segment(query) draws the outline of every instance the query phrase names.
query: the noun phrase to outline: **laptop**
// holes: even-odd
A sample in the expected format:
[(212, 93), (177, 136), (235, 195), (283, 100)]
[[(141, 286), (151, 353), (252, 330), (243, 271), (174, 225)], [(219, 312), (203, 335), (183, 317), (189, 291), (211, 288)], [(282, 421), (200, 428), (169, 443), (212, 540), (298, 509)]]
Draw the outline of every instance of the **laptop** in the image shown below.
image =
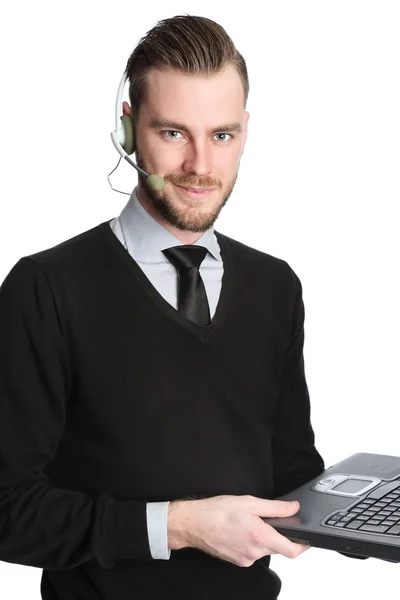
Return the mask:
[(400, 563), (400, 457), (367, 453), (356, 453), (323, 471), (315, 478), (287, 494), (275, 498), (286, 501), (297, 500), (300, 504), (300, 510), (293, 516), (276, 518), (262, 517), (264, 521), (290, 540), (315, 547), (337, 551), (356, 556), (366, 556)]

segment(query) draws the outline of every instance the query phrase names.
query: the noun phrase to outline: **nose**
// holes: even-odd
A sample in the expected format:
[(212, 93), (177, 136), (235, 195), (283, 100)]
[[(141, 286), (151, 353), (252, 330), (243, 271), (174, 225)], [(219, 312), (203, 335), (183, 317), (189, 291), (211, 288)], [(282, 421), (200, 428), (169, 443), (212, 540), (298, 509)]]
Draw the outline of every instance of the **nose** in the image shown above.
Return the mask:
[(207, 143), (201, 142), (200, 142), (190, 144), (190, 149), (189, 147), (184, 160), (183, 168), (185, 172), (193, 174), (197, 176), (204, 176), (210, 174), (212, 170), (212, 150)]

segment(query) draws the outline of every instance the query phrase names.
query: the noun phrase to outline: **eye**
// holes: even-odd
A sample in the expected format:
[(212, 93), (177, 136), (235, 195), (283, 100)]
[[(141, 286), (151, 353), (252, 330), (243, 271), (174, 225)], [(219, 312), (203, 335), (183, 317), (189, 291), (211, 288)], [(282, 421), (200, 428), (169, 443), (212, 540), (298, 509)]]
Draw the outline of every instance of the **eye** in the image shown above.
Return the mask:
[[(226, 133), (217, 133), (216, 136), (229, 136), (232, 140), (233, 136), (230, 134)], [(228, 140), (223, 140), (219, 139), (218, 141), (224, 142)]]
[(170, 139), (180, 139), (175, 136), (171, 136), (167, 135), (164, 134), (172, 133), (180, 135), (178, 131), (174, 130), (165, 130), (160, 133)]

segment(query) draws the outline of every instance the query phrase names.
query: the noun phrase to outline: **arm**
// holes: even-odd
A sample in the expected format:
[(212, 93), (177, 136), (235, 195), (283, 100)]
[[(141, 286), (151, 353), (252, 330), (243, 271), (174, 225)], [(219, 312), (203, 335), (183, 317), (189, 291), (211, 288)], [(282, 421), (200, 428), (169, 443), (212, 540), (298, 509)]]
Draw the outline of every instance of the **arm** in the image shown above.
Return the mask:
[(274, 425), (272, 447), (273, 452), (274, 484), (274, 493), (275, 497), (284, 495), (315, 477), (324, 470), (324, 462), (314, 445), (314, 434), (310, 420), (310, 400), (305, 376), (303, 352), (304, 342), (304, 324), (305, 314), (301, 282), (293, 270), (289, 266), (290, 291), (294, 299), (293, 304), (291, 336), (285, 352), (280, 393), (274, 415)]
[[(302, 285), (297, 275), (290, 269), (292, 279), (297, 289), (294, 304), (291, 339), (285, 354), (281, 391), (275, 413), (273, 446), (274, 466), (274, 482), (275, 496), (281, 496), (295, 489), (315, 477), (324, 470), (324, 462), (314, 445), (315, 438), (310, 419), (310, 400), (305, 376), (303, 351), (304, 347), (304, 328), (305, 312), (302, 294)], [(369, 557), (338, 552), (348, 558), (365, 559)]]
[(65, 427), (71, 375), (68, 354), (54, 292), (56, 287), (39, 265), (29, 258), (23, 257), (13, 266), (0, 288), (0, 560), (35, 567), (61, 570), (73, 568), (87, 561), (98, 563), (103, 568), (111, 568), (117, 559), (151, 560), (146, 521), (146, 502), (117, 499), (105, 494), (94, 497), (75, 491), (56, 487), (42, 472), (55, 456)]

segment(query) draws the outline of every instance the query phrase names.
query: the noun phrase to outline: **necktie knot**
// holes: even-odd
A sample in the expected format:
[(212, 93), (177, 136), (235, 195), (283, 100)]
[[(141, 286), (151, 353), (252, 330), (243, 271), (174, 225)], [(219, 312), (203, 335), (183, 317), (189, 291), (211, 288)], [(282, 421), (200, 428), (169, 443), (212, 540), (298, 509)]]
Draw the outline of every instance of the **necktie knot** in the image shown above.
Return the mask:
[(162, 252), (175, 267), (179, 271), (185, 270), (194, 267), (199, 268), (207, 253), (207, 248), (201, 246), (191, 245), (181, 245), (179, 246), (173, 247), (163, 250)]

